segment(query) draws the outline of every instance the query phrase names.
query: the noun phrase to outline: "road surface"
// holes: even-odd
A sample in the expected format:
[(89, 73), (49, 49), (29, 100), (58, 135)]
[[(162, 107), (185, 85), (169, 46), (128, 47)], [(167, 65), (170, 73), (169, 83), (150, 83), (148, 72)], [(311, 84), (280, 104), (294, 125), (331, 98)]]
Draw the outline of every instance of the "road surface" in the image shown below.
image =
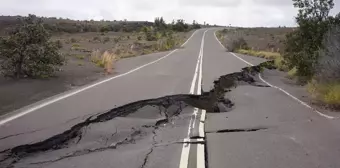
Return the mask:
[[(0, 167), (76, 167), (87, 168), (99, 167), (146, 168), (193, 168), (262, 167), (340, 167), (340, 145), (340, 125), (337, 118), (320, 113), (312, 109), (291, 94), (273, 84), (277, 81), (256, 75), (252, 76), (260, 85), (244, 84), (231, 88), (224, 96), (224, 103), (217, 102), (213, 94), (206, 97), (204, 95), (226, 89), (213, 82), (222, 76), (241, 71), (242, 68), (263, 63), (262, 59), (229, 53), (220, 44), (214, 35), (215, 29), (202, 29), (195, 32), (181, 48), (172, 51), (123, 60), (117, 64), (116, 70), (119, 74), (76, 90), (61, 94), (16, 111), (2, 118), (0, 124)], [(201, 108), (207, 106), (215, 108)]]

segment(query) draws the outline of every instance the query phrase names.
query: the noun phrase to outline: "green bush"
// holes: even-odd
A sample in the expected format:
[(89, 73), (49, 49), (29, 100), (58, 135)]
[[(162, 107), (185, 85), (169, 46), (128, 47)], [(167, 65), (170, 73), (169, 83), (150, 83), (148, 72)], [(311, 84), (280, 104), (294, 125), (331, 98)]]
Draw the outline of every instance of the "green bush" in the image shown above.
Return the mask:
[(2, 73), (7, 76), (12, 76), (18, 78), (23, 76), (34, 77), (43, 77), (43, 78), (51, 76), (63, 63), (64, 59), (59, 52), (59, 46), (54, 42), (50, 42), (50, 35), (44, 27), (42, 19), (38, 18), (34, 15), (30, 15), (23, 19), (20, 26), (18, 27), (9, 34), (9, 37), (0, 39), (0, 55), (3, 61), (1, 64)]
[(339, 18), (335, 18), (329, 15), (330, 10), (333, 8), (334, 4), (333, 0), (293, 0), (295, 7), (299, 9), (299, 13), (296, 19), (298, 26), (297, 30), (287, 35), (287, 40), (285, 44), (286, 48), (285, 51), (284, 58), (287, 62), (290, 68), (296, 67), (298, 76), (302, 76), (308, 79), (312, 78), (316, 71), (316, 66), (320, 57), (319, 50), (324, 47), (322, 44), (323, 38), (325, 34), (331, 25), (339, 20)]
[(184, 32), (189, 30), (189, 25), (185, 23), (183, 19), (178, 19), (176, 23), (173, 22), (171, 26), (172, 30), (175, 31), (180, 32)]

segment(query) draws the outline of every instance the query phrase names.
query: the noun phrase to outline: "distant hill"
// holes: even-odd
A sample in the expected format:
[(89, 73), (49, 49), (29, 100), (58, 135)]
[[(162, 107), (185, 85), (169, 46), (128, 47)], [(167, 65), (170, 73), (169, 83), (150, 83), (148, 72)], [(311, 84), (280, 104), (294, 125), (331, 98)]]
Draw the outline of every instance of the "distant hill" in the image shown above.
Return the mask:
[[(119, 31), (128, 32), (137, 31), (144, 26), (150, 26), (154, 24), (152, 22), (144, 21), (97, 21), (89, 20), (91, 21), (73, 20), (60, 18), (50, 17), (41, 17), (44, 21), (45, 27), (53, 33), (60, 33), (65, 32), (69, 33), (92, 32), (98, 32), (113, 31), (117, 32)], [(20, 19), (24, 16), (0, 16), (0, 34), (3, 34), (20, 23)]]

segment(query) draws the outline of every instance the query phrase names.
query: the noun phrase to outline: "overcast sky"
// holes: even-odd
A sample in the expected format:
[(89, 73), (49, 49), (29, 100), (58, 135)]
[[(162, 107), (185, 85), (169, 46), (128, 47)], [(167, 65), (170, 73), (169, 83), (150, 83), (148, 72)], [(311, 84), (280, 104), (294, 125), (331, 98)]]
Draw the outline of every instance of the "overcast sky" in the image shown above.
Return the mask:
[[(103, 19), (108, 20), (143, 20), (153, 21), (156, 16), (163, 16), (168, 23), (174, 19), (182, 18), (189, 23), (195, 20), (201, 23), (205, 21), (210, 24), (229, 25), (253, 27), (256, 26), (295, 26), (294, 17), (297, 11), (293, 7), (291, 0), (0, 0), (0, 15), (25, 15), (32, 13), (40, 16), (61, 17), (80, 20), (89, 19), (99, 20)], [(340, 9), (340, 4), (339, 0), (335, 0), (336, 6), (332, 13), (338, 13)]]

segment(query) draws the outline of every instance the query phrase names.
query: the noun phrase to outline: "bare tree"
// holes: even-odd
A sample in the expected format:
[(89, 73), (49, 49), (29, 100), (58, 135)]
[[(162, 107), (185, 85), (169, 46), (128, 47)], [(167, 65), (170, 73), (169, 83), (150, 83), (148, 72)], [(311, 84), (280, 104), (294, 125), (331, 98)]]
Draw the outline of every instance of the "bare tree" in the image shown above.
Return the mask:
[(320, 51), (319, 64), (318, 62), (316, 79), (320, 82), (331, 82), (340, 81), (340, 26), (339, 24), (334, 26), (325, 34), (323, 42), (324, 49)]

